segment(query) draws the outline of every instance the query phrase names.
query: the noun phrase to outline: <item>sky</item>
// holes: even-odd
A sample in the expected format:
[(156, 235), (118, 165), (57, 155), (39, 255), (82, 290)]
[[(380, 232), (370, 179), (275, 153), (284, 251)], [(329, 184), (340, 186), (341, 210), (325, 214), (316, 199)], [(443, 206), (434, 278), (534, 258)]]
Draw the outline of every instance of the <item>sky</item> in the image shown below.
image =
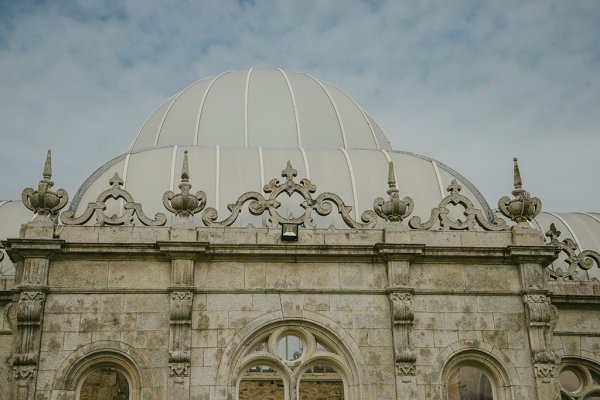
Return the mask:
[(54, 188), (65, 188), (72, 197), (81, 183), (100, 165), (125, 152), (146, 119), (158, 105), (193, 81), (225, 71), (259, 67), (277, 67), (306, 72), (345, 90), (379, 123), (395, 148), (435, 158), (468, 178), (494, 207), (500, 197), (512, 191), (512, 156), (518, 156), (525, 189), (542, 200), (545, 211), (600, 211), (600, 0), (403, 1), (304, 0), (300, 1), (177, 1), (139, 0), (107, 1), (61, 0), (48, 1), (0, 0), (0, 200), (20, 198), (21, 189), (38, 185), (47, 148), (52, 148)]

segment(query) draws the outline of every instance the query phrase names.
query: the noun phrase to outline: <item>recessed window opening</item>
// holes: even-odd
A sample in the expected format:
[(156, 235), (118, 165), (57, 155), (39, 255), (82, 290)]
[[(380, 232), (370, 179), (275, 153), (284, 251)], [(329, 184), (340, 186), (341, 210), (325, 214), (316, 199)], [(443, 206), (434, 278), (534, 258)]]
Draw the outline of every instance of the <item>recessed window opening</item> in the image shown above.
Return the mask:
[(94, 370), (87, 374), (84, 379), (79, 390), (78, 399), (81, 400), (130, 400), (130, 385), (129, 381), (123, 372), (113, 367), (102, 367)]
[(494, 390), (492, 382), (487, 373), (481, 368), (468, 364), (466, 365), (460, 365), (453, 369), (449, 376), (447, 389), (448, 393), (448, 400), (494, 400)]
[(600, 400), (600, 368), (596, 365), (585, 360), (572, 358), (565, 359), (559, 369), (559, 381), (561, 388), (561, 399), (572, 400)]

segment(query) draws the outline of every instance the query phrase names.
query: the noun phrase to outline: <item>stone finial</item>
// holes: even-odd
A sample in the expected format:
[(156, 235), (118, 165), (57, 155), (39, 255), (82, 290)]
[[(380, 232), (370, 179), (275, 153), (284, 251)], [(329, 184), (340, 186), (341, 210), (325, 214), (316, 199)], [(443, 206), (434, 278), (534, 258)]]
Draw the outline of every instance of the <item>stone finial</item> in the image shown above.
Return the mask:
[(171, 191), (165, 192), (163, 196), (163, 203), (166, 208), (173, 213), (182, 218), (187, 218), (204, 209), (206, 202), (206, 194), (201, 191), (191, 195), (190, 190), (192, 186), (189, 182), (188, 152), (184, 150), (184, 156), (181, 175), (181, 182), (178, 186), (181, 192), (176, 194)]
[(373, 207), (374, 210), (379, 216), (387, 221), (400, 222), (409, 215), (410, 215), (414, 207), (413, 200), (409, 197), (404, 197), (404, 199), (400, 199), (399, 191), (397, 187), (396, 178), (393, 162), (389, 162), (388, 175), (388, 185), (389, 189), (387, 191), (388, 197), (387, 201), (380, 197), (375, 199)]
[(54, 183), (51, 179), (52, 175), (51, 158), (51, 150), (48, 150), (42, 175), (43, 177), (38, 184), (38, 191), (31, 188), (24, 189), (22, 193), (22, 199), (23, 203), (26, 207), (34, 212), (39, 216), (50, 216), (55, 219), (59, 212), (68, 202), (68, 193), (63, 189), (58, 189), (56, 192), (50, 191)]
[(528, 221), (530, 221), (537, 216), (541, 212), (542, 204), (539, 198), (533, 197), (525, 190), (523, 188), (522, 180), (518, 164), (518, 159), (513, 157), (514, 165), (514, 189), (512, 193), (515, 198), (511, 199), (507, 196), (504, 196), (499, 200), (498, 205), (500, 212), (505, 216), (516, 222), (519, 226), (526, 226)]

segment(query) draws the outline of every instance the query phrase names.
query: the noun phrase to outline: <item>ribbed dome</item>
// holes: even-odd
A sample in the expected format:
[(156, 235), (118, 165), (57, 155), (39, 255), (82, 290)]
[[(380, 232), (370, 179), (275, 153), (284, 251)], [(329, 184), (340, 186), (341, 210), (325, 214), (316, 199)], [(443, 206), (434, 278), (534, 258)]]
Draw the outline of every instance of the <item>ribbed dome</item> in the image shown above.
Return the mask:
[(147, 120), (130, 147), (130, 151), (175, 145), (208, 146), (219, 146), (243, 148), (262, 148), (353, 149), (391, 150), (389, 142), (380, 128), (370, 116), (346, 94), (332, 85), (300, 72), (285, 71), (281, 69), (250, 69), (245, 71), (227, 72), (195, 82), (160, 105)]

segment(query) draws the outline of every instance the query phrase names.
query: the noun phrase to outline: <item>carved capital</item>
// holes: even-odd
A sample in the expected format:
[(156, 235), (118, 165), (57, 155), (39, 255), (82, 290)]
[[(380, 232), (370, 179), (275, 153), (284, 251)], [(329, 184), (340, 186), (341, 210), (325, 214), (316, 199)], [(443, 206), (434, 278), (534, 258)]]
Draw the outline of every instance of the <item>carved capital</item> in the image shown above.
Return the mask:
[(193, 297), (193, 293), (190, 291), (171, 291), (170, 312), (170, 320), (172, 324), (180, 323), (188, 321), (191, 319), (192, 303)]
[(190, 367), (189, 363), (181, 362), (172, 362), (170, 363), (169, 364), (169, 376), (174, 377), (189, 377), (189, 367)]
[(403, 376), (415, 376), (416, 374), (416, 367), (414, 363), (397, 362), (396, 365), (396, 375)]
[(41, 322), (43, 307), (46, 296), (44, 292), (38, 291), (23, 291), (21, 293), (17, 308), (17, 323), (20, 325), (39, 325)]
[(13, 367), (13, 378), (17, 381), (24, 381), (28, 380), (33, 379), (34, 376), (36, 371), (36, 367), (32, 365), (21, 365)]
[(534, 365), (534, 369), (536, 377), (541, 378), (556, 378), (557, 376), (557, 368), (556, 364), (552, 363), (535, 363)]
[(412, 324), (414, 320), (414, 314), (411, 308), (412, 306), (412, 294), (405, 292), (394, 292), (389, 294), (389, 298), (391, 303), (392, 317), (394, 324)]

